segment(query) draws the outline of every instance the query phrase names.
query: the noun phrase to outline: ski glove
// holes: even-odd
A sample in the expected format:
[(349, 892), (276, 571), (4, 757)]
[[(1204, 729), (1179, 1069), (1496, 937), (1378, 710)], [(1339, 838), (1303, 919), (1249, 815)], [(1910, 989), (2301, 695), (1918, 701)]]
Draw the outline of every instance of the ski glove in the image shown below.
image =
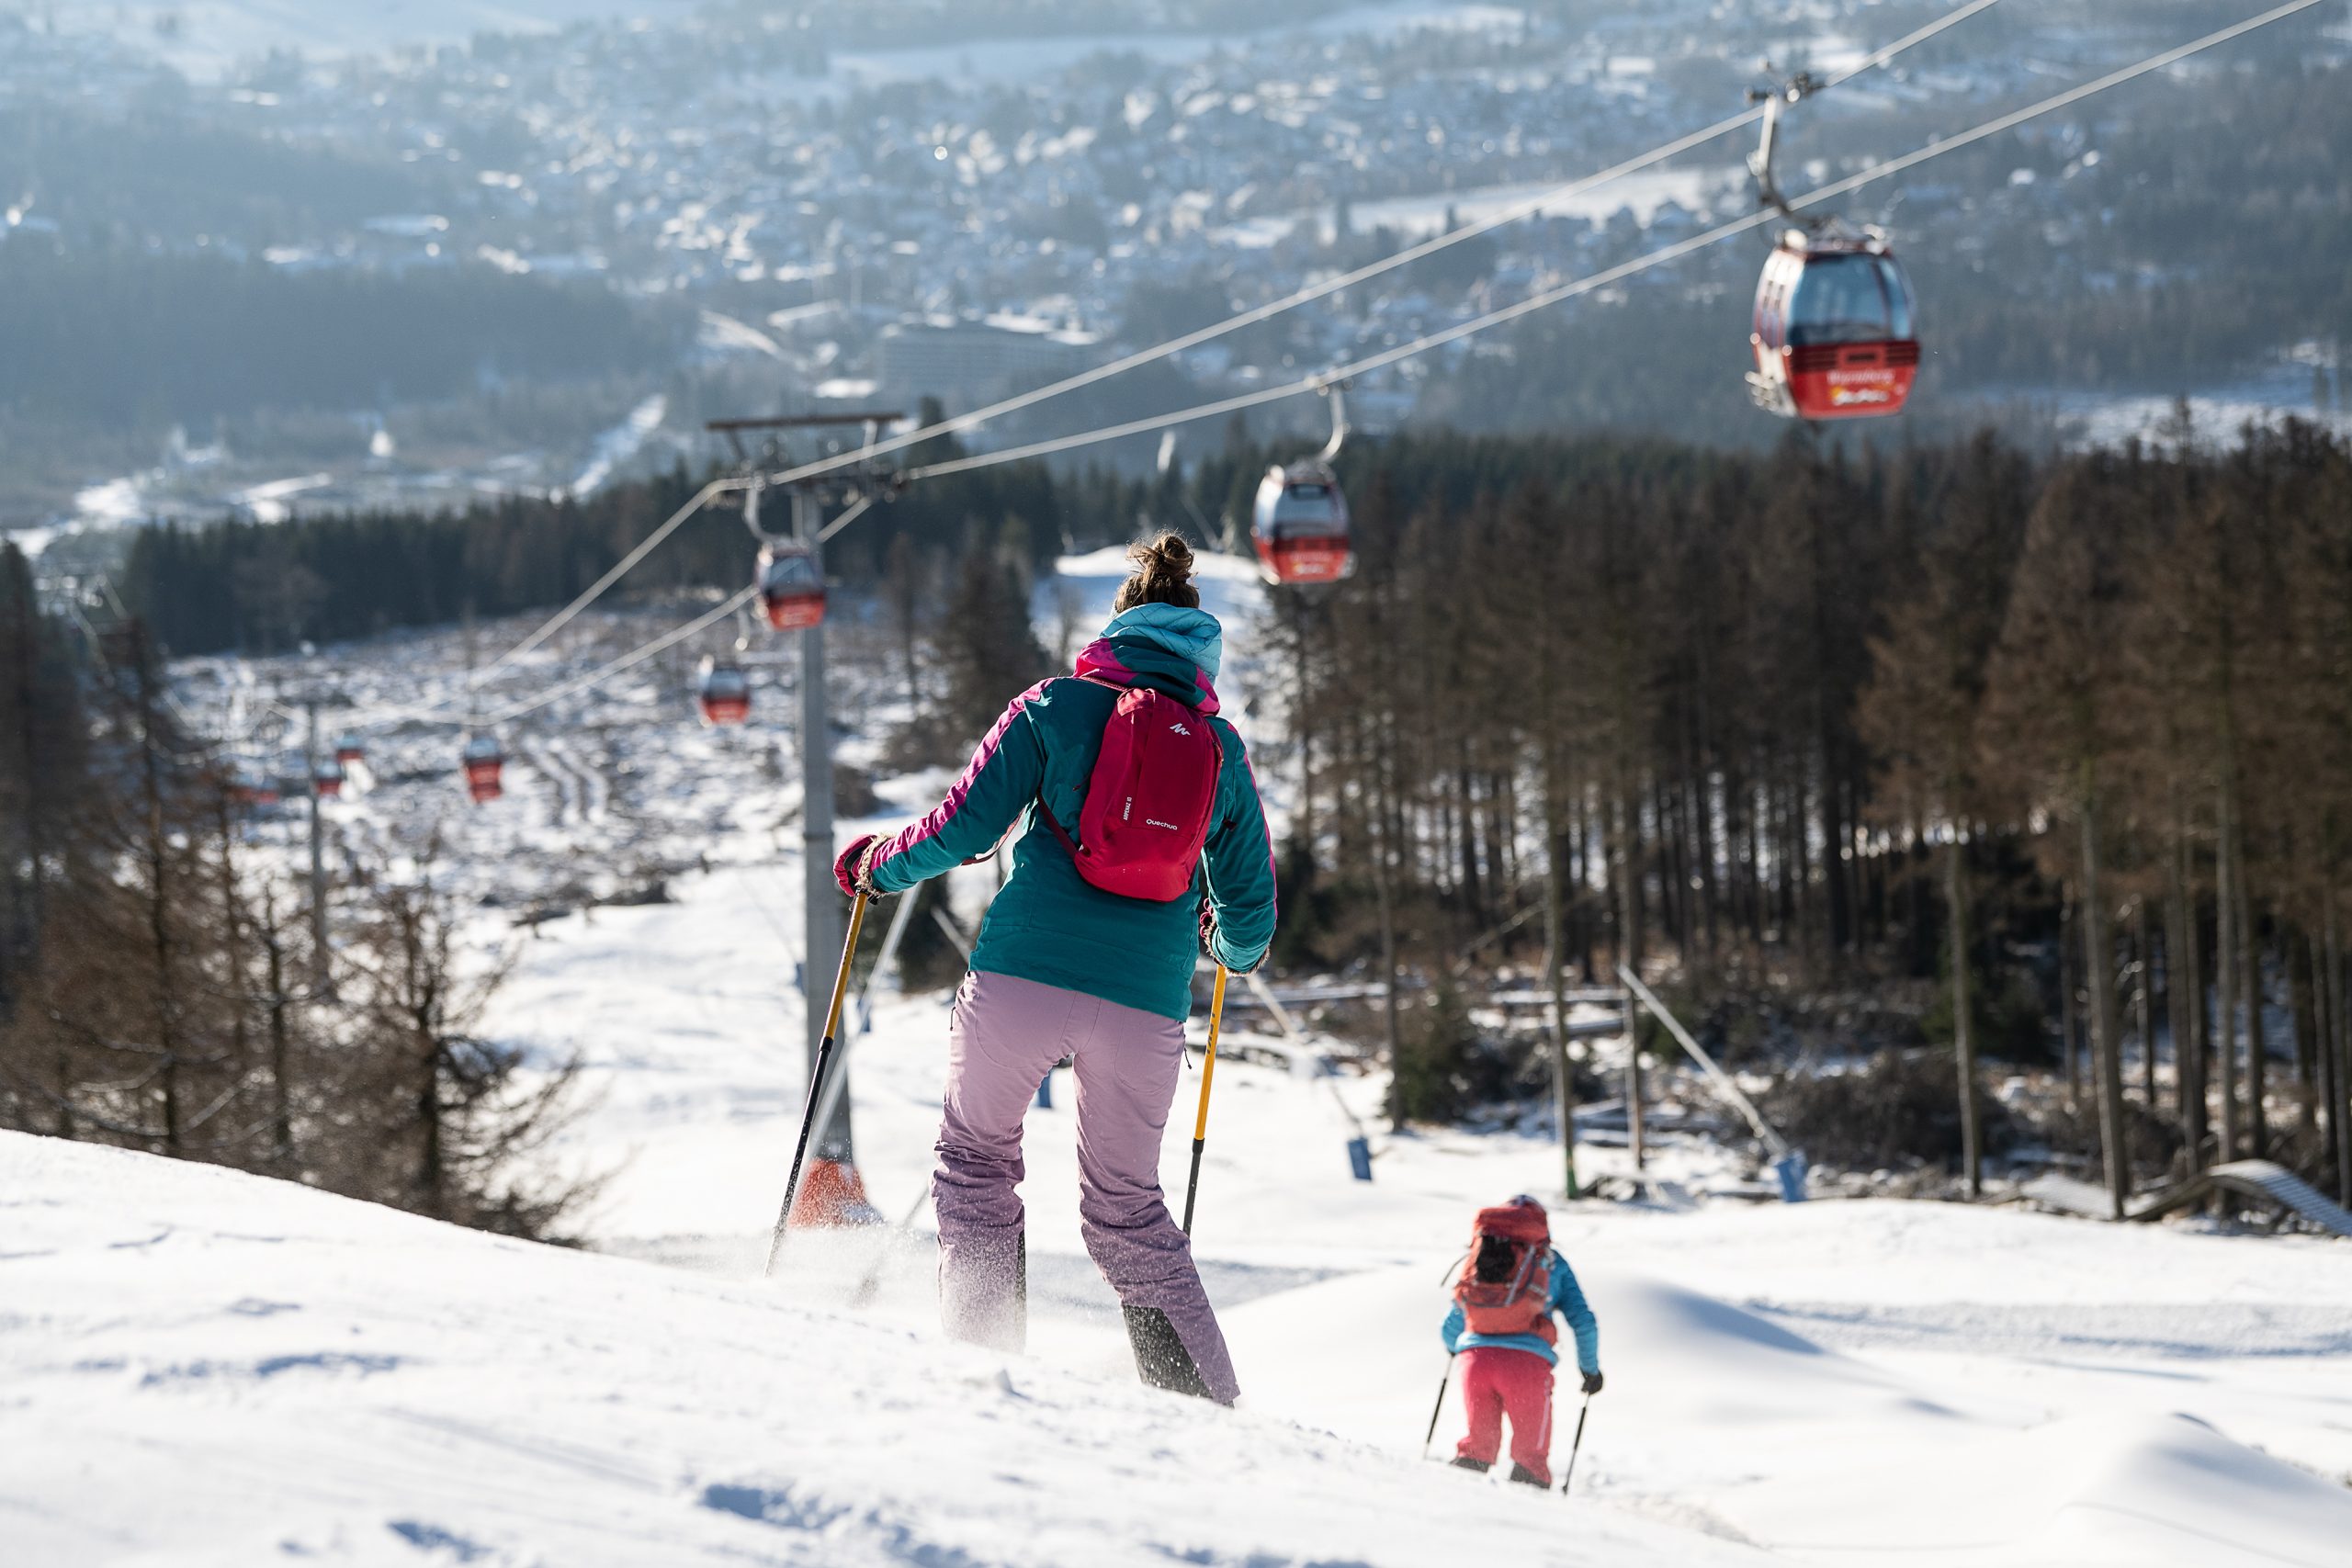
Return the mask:
[(1588, 1396), (1596, 1394), (1602, 1390), (1604, 1380), (1601, 1372), (1596, 1371), (1584, 1373), (1582, 1381), (1582, 1393)]
[[(1204, 949), (1214, 960), (1216, 956), (1215, 939), (1217, 928), (1213, 907), (1204, 897), (1200, 907), (1199, 930)], [(1251, 973), (1255, 966), (1249, 969), (1228, 967), (1228, 972), (1238, 976)]]
[(862, 895), (870, 897), (881, 897), (872, 882), (872, 860), (881, 840), (881, 835), (869, 833), (858, 838), (843, 850), (834, 863), (834, 874), (845, 896), (854, 898)]

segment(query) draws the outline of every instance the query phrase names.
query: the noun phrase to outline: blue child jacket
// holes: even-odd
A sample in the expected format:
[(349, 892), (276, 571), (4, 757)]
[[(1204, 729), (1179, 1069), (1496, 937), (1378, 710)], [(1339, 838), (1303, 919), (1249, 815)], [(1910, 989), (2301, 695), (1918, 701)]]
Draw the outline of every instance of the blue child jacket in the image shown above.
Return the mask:
[[(1565, 1317), (1574, 1336), (1579, 1370), (1589, 1375), (1599, 1371), (1597, 1322), (1566, 1258), (1555, 1250), (1551, 1253), (1551, 1285), (1547, 1312)], [(1444, 1320), (1440, 1332), (1449, 1354), (1466, 1349), (1491, 1347), (1524, 1350), (1543, 1357), (1547, 1363), (1556, 1365), (1557, 1356), (1553, 1346), (1536, 1334), (1485, 1336), (1466, 1332), (1464, 1308), (1456, 1303)]]

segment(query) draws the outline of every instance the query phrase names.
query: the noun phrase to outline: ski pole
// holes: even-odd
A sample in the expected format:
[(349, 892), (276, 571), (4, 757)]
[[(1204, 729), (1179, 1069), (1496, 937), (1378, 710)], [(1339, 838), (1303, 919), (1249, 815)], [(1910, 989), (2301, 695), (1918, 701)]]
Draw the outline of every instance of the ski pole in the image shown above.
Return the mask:
[(1216, 972), (1206, 1048), (1204, 1060), (1202, 1085), (1192, 1154), (1182, 1229), (1190, 1236), (1206, 1131), (1211, 1089), (1228, 971), (1220, 964)]
[(841, 962), (831, 993), (826, 1022), (812, 1075), (781, 1208), (763, 1274), (771, 1276), (783, 1247), (790, 1215), (798, 1191), (807, 1154), (836, 1050), (836, 1040), (854, 956), (869, 897), (862, 892), (854, 900)]
[(1451, 1374), (1454, 1362), (1454, 1355), (1450, 1353), (1432, 1409), (1421, 1452), (1422, 1459), (1426, 1461), (1450, 1382)]
[(1588, 1393), (1584, 1397), (1573, 1438), (1571, 1450), (1560, 1490), (1564, 1495), (1567, 1494), (1589, 1410), (1590, 1396)]

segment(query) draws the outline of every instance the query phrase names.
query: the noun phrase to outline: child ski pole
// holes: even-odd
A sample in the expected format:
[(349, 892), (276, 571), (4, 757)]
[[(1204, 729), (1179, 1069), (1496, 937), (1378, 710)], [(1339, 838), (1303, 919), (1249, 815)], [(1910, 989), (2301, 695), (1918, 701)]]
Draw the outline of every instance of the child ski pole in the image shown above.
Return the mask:
[(1572, 1445), (1560, 1490), (1564, 1495), (1567, 1494), (1589, 1410), (1591, 1395), (1588, 1393), (1584, 1397), (1573, 1438)]
[(1426, 1461), (1450, 1382), (1454, 1357), (1450, 1353), (1433, 1406), (1421, 1451), (1421, 1458)]
[(1211, 1089), (1227, 977), (1226, 966), (1218, 964), (1216, 975), (1206, 1049), (1204, 1061), (1202, 1084), (1182, 1229), (1190, 1236), (1206, 1131)]
[(854, 953), (869, 897), (861, 892), (854, 902), (841, 961), (831, 993), (826, 1022), (811, 1079), (781, 1208), (763, 1275), (772, 1275), (782, 1248), (790, 1216), (799, 1187), (806, 1156), (836, 1052), (836, 1039)]

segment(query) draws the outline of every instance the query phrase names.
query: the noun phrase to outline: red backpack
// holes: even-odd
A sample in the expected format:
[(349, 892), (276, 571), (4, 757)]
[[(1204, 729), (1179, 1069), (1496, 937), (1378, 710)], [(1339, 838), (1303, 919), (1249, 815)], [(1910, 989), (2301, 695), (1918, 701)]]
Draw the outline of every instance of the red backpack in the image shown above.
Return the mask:
[(1557, 1340), (1550, 1312), (1551, 1260), (1547, 1217), (1542, 1206), (1525, 1198), (1479, 1211), (1475, 1223), (1470, 1252), (1461, 1267), (1453, 1297), (1462, 1309), (1467, 1332), (1482, 1336), (1535, 1335), (1550, 1343)]
[(1207, 718), (1194, 709), (1149, 687), (1124, 688), (1098, 681), (1119, 694), (1085, 792), (1076, 840), (1040, 803), (1045, 819), (1070, 853), (1083, 880), (1114, 895), (1170, 903), (1188, 896), (1216, 808), (1225, 750)]

